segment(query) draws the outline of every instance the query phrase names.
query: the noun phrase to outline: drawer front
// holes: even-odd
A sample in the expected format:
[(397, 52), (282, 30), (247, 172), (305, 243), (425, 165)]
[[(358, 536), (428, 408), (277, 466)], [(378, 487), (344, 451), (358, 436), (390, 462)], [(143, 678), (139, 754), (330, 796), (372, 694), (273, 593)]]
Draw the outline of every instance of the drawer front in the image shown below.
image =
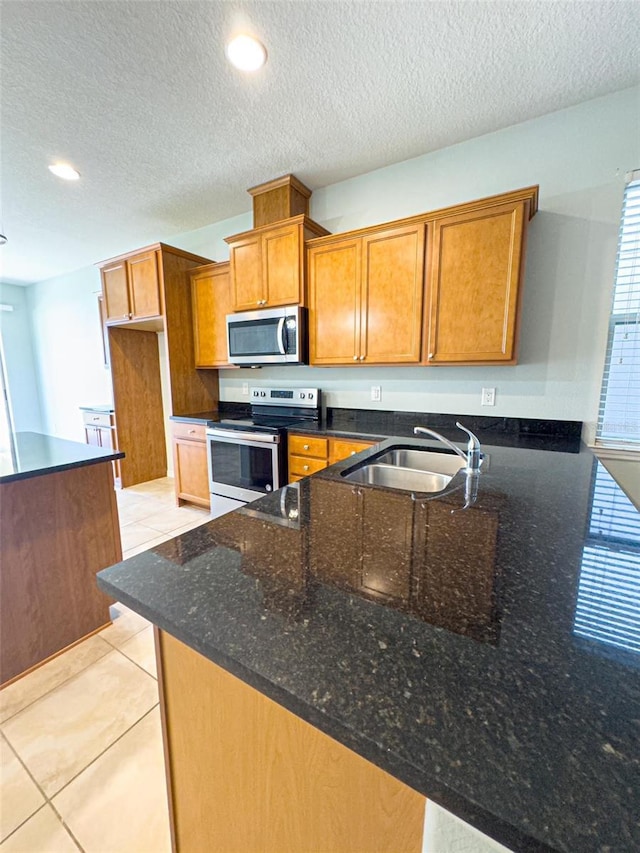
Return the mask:
[(183, 422), (179, 422), (173, 421), (173, 434), (174, 438), (179, 438), (191, 440), (195, 440), (204, 442), (206, 438), (206, 425), (202, 424)]
[(295, 476), (302, 477), (310, 475), (327, 467), (327, 461), (324, 459), (316, 459), (308, 457), (302, 457), (294, 455), (289, 455), (289, 466), (288, 471), (290, 476)]
[(298, 435), (289, 435), (288, 441), (289, 453), (295, 455), (319, 458), (326, 460), (328, 453), (328, 439)]
[(88, 411), (83, 411), (83, 423), (88, 426), (103, 427), (111, 427), (112, 423), (112, 416), (108, 413), (100, 413)]
[(329, 445), (329, 460), (330, 464), (344, 459), (372, 446), (375, 442), (366, 442), (331, 439)]

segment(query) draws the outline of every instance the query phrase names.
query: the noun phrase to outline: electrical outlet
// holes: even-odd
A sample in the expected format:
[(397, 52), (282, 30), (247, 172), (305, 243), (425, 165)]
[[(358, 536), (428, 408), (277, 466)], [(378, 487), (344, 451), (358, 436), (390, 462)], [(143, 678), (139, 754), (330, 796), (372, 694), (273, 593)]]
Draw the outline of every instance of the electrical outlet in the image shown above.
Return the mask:
[(242, 394), (244, 395), (248, 395), (249, 393), (249, 383), (247, 382), (243, 382), (242, 385)]
[(481, 406), (494, 406), (495, 402), (496, 388), (483, 388), (481, 396)]
[(381, 386), (371, 386), (371, 400), (377, 402), (381, 401)]

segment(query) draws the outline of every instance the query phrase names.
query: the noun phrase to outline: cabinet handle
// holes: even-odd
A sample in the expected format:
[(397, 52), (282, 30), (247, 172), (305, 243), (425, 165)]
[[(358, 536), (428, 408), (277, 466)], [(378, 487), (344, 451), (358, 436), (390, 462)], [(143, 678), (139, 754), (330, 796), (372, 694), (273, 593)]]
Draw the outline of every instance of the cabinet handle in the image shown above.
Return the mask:
[(189, 429), (188, 432), (190, 434), (195, 434), (196, 430), (194, 429)]
[(310, 445), (306, 444), (304, 444), (303, 447), (304, 450), (308, 451), (310, 449)]
[(361, 355), (359, 358), (360, 361), (364, 361), (365, 357), (364, 355)]
[(92, 418), (93, 421), (98, 421), (99, 419), (99, 417), (97, 416)]
[(305, 465), (307, 464), (303, 465), (303, 470), (309, 470), (309, 465)]
[(129, 319), (130, 314), (125, 314), (124, 316), (123, 314), (123, 319)]
[(358, 356), (356, 355), (354, 355), (353, 358), (354, 361), (357, 361), (358, 360)]
[(434, 355), (434, 353), (429, 353), (428, 357), (429, 359), (433, 359)]

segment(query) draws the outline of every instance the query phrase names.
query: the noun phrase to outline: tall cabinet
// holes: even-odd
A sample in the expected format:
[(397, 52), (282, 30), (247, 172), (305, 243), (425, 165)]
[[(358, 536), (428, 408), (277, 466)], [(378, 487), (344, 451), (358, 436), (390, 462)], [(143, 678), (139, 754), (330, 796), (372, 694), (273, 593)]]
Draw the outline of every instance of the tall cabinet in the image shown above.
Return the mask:
[(191, 253), (159, 243), (134, 252), (108, 260), (100, 264), (111, 364), (114, 406), (119, 447), (126, 454), (121, 463), (121, 483), (123, 487), (165, 476), (167, 472), (167, 457), (159, 333), (166, 350), (167, 379), (165, 393), (168, 402), (166, 415), (182, 415), (216, 409), (219, 397), (217, 371), (196, 369), (193, 336), (193, 311), (189, 271), (210, 261)]

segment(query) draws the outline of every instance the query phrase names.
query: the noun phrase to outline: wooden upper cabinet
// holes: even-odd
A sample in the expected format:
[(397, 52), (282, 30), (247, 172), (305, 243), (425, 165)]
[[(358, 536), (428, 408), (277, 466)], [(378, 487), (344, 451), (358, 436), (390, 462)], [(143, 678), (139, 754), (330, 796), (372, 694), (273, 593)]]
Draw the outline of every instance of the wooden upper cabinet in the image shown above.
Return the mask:
[(105, 315), (105, 322), (128, 321), (130, 310), (126, 261), (122, 260), (109, 265), (102, 268), (101, 272)]
[(116, 261), (101, 268), (101, 272), (106, 318), (106, 322), (110, 324), (160, 317), (163, 312), (160, 279), (158, 265), (158, 257), (156, 251), (150, 251)]
[(419, 363), (421, 354), (422, 307), (424, 283), (424, 222), (407, 226), (374, 231), (349, 238), (319, 243), (308, 248), (308, 262), (310, 289), (310, 364), (374, 364)]
[(437, 219), (433, 222), (429, 277), (429, 309), (426, 321), (426, 360), (428, 364), (515, 363), (526, 223), (530, 205), (525, 201), (516, 201)]
[(301, 215), (280, 222), (227, 238), (230, 249), (230, 274), (233, 310), (240, 311), (289, 305), (306, 304), (304, 265), (305, 240), (327, 234), (326, 230), (305, 216)]
[(260, 235), (253, 235), (230, 245), (230, 274), (232, 285), (232, 291), (233, 311), (252, 310), (264, 306), (266, 302), (262, 268), (262, 243)]
[(363, 287), (360, 352), (360, 361), (372, 363), (419, 363), (421, 354), (422, 313), (424, 284), (424, 257), (425, 227), (421, 224), (380, 232), (363, 238)]
[(131, 310), (132, 319), (161, 316), (162, 308), (160, 280), (158, 268), (158, 257), (156, 251), (150, 251), (133, 257), (127, 260)]
[(231, 367), (228, 361), (228, 351), (226, 335), (226, 314), (233, 312), (229, 271), (229, 263), (209, 264), (191, 272), (191, 276), (194, 334), (195, 366), (199, 368), (222, 367)]
[(310, 364), (352, 364), (357, 361), (360, 336), (361, 243), (359, 239), (346, 239), (310, 249), (308, 255)]

